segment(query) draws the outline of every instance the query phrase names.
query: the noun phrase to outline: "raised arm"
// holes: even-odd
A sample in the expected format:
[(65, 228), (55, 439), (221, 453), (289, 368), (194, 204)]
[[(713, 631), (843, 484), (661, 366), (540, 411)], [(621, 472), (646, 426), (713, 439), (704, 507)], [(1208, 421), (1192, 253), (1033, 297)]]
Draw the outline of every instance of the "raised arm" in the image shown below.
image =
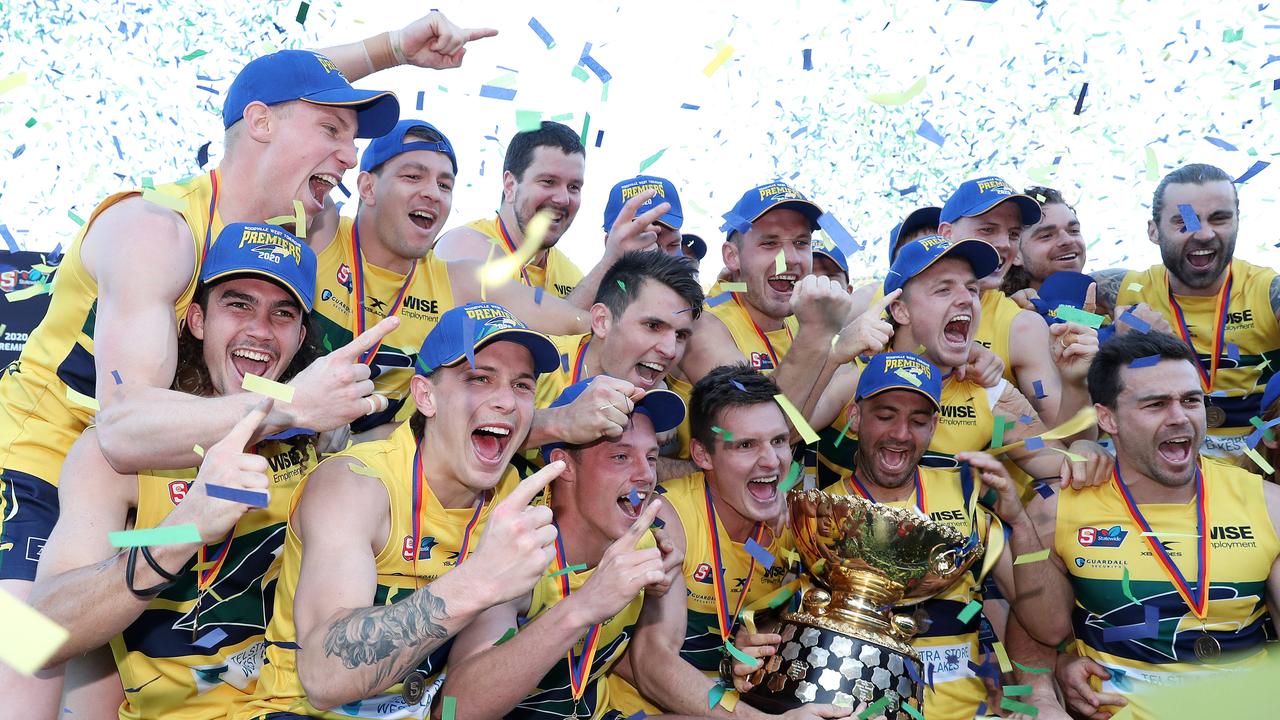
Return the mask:
[(311, 704), (323, 710), (367, 697), (393, 685), (486, 609), (528, 591), (550, 561), (555, 532), (548, 508), (527, 507), (533, 496), (564, 468), (555, 462), (524, 480), (510, 496), (493, 508), (480, 543), (470, 559), (393, 605), (372, 606), (376, 585), (376, 559), (390, 534), (390, 508), (382, 482), (351, 471), (351, 462), (341, 459), (321, 465), (309, 480), (292, 521), (303, 543), (302, 565), (294, 604), (299, 678)]
[[(131, 510), (137, 505), (138, 476), (117, 474), (101, 454), (95, 429), (89, 428), (73, 445), (61, 470), (59, 489), (60, 517), (43, 551), (31, 597), (32, 606), (71, 632), (68, 639), (48, 663), (54, 665), (103, 645), (134, 622), (157, 594), (137, 595), (129, 589), (126, 572), (128, 552), (114, 549), (107, 533), (127, 529)], [(180, 504), (160, 523), (161, 527), (194, 523), (204, 543), (218, 542), (250, 508), (243, 504), (209, 497), (204, 490), (210, 484), (268, 492), (267, 460), (242, 450), (268, 411), (269, 403), (262, 403), (236, 425), (226, 439), (210, 448), (198, 475)], [(184, 543), (153, 546), (149, 551), (158, 564), (172, 574), (180, 572), (200, 544)], [(143, 558), (135, 558), (133, 588), (148, 589), (166, 582)]]
[[(1052, 426), (1069, 416), (1078, 406), (1071, 408), (1065, 416), (1059, 414), (1063, 401), (1063, 382), (1053, 361), (1049, 344), (1058, 342), (1057, 337), (1051, 337), (1048, 326), (1038, 314), (1024, 310), (1016, 314), (1008, 327), (1009, 343), (1009, 358), (1012, 372), (1023, 395), (1027, 397), (1045, 423)], [(1037, 382), (1041, 385), (1043, 397), (1037, 398), (1034, 389)], [(1079, 401), (1078, 397), (1072, 396), (1069, 403)]]
[(602, 258), (577, 284), (566, 300), (571, 305), (587, 310), (594, 304), (599, 285), (606, 273), (626, 252), (652, 249), (656, 247), (657, 233), (648, 230), (671, 206), (663, 201), (637, 217), (636, 213), (640, 206), (654, 197), (656, 191), (649, 190), (632, 197), (622, 207), (605, 240), (605, 250)]
[(468, 42), (497, 35), (498, 30), (490, 28), (460, 28), (435, 10), (399, 29), (373, 36), (362, 41), (325, 48), (320, 51), (337, 65), (351, 83), (378, 71), (405, 64), (434, 69), (459, 68), (464, 58)]

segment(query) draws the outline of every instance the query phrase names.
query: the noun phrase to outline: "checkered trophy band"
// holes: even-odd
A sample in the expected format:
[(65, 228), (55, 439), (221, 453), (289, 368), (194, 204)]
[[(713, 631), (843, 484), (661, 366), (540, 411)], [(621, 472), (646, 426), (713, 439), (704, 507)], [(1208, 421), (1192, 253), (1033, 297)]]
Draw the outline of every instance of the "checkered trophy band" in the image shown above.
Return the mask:
[(922, 710), (924, 669), (909, 640), (920, 629), (911, 612), (895, 614), (892, 609), (925, 601), (952, 585), (984, 552), (976, 534), (968, 538), (949, 526), (927, 519), (919, 511), (876, 504), (855, 496), (841, 496), (815, 490), (793, 490), (789, 496), (789, 510), (797, 544), (813, 586), (804, 592), (798, 610), (783, 614), (780, 650), (750, 677), (755, 686), (743, 698), (763, 711), (779, 713), (813, 702), (852, 707), (855, 714), (875, 705), (888, 720), (908, 717), (901, 708), (905, 703)]

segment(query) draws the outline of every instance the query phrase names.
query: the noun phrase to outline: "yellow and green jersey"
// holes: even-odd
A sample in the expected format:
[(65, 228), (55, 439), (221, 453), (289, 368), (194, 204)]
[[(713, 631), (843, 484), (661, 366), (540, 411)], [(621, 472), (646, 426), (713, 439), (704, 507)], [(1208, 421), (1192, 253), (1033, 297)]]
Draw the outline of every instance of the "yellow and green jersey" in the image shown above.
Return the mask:
[[(579, 268), (558, 248), (547, 248), (545, 267), (528, 264), (514, 272), (511, 279), (522, 283), (530, 287), (540, 287), (562, 299), (567, 297), (582, 280), (583, 275)], [(486, 236), (497, 248), (494, 253), (494, 257), (500, 257), (502, 253), (514, 253), (517, 247), (504, 231), (497, 215), (490, 219), (481, 219), (468, 223), (465, 227), (472, 229)]]

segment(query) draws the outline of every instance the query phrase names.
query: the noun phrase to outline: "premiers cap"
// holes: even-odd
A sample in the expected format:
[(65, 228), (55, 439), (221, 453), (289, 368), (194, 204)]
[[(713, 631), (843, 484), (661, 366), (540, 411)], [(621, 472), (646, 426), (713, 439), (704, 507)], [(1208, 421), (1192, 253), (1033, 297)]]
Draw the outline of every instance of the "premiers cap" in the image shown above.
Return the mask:
[(915, 209), (900, 223), (893, 228), (889, 236), (889, 258), (890, 264), (895, 259), (899, 249), (898, 245), (901, 238), (907, 237), (924, 228), (928, 228), (931, 234), (935, 234), (938, 229), (941, 207), (928, 206)]
[(707, 250), (707, 244), (700, 236), (690, 233), (682, 233), (681, 238), (681, 246), (683, 254), (700, 261), (705, 257)]
[(201, 266), (200, 282), (210, 284), (235, 276), (259, 276), (277, 283), (293, 294), (308, 314), (313, 308), (313, 294), (316, 283), (317, 261), (315, 252), (291, 233), (277, 226), (264, 224), (233, 223), (225, 226), (210, 248)]
[(456, 365), (493, 342), (508, 341), (523, 345), (532, 353), (535, 375), (551, 371), (560, 367), (559, 353), (551, 340), (541, 333), (534, 331), (503, 306), (493, 303), (481, 302), (455, 307), (442, 314), (437, 324), (426, 337), (419, 354), (418, 374), (429, 374), (440, 368)]
[(849, 273), (848, 262), (844, 253), (834, 243), (829, 241), (825, 236), (812, 244), (812, 251), (815, 256), (820, 255), (824, 256), (835, 262), (847, 276)]
[[(685, 403), (679, 395), (669, 390), (658, 389), (647, 391), (641, 400), (635, 403), (633, 412), (648, 416), (652, 422), (656, 433), (662, 433), (678, 427), (684, 420), (686, 412)], [(594, 378), (586, 378), (565, 388), (549, 407), (554, 408), (569, 405), (584, 392)], [(541, 450), (544, 460), (549, 462), (549, 457), (552, 450), (558, 447), (564, 447), (567, 443), (553, 442), (542, 446)]]
[(308, 50), (282, 50), (252, 60), (237, 75), (227, 93), (223, 111), (224, 127), (229, 127), (241, 119), (245, 108), (252, 102), (259, 101), (269, 106), (296, 100), (300, 100), (318, 105), (353, 108), (357, 114), (357, 137), (371, 138), (386, 134), (394, 125), (399, 115), (399, 102), (393, 92), (354, 89), (330, 58)]
[(973, 217), (984, 214), (1003, 202), (1012, 200), (1019, 208), (1023, 225), (1029, 225), (1040, 221), (1041, 209), (1039, 203), (1028, 195), (1018, 193), (1000, 177), (992, 176), (964, 181), (942, 207), (939, 222), (953, 223), (963, 217)]
[(816, 230), (818, 226), (818, 219), (824, 212), (801, 193), (784, 182), (775, 181), (751, 189), (744, 193), (732, 210), (724, 215), (725, 222), (720, 229), (726, 232), (748, 232), (754, 222), (769, 211), (782, 207), (800, 212), (808, 219), (811, 229)]
[[(387, 161), (400, 154), (413, 151), (424, 150), (438, 152), (446, 155), (451, 161), (453, 172), (457, 174), (457, 162), (455, 152), (449, 140), (434, 126), (422, 120), (405, 119), (400, 121), (387, 133), (373, 139), (362, 154), (359, 169), (363, 172), (371, 172)], [(409, 131), (416, 128), (426, 130), (440, 137), (440, 141), (436, 142), (426, 141), (419, 138), (406, 136)]]
[(928, 398), (939, 411), (942, 382), (941, 371), (929, 361), (912, 353), (900, 352), (875, 354), (861, 373), (855, 395), (855, 402), (892, 390), (906, 390), (916, 392)]
[(664, 202), (669, 203), (671, 207), (657, 222), (671, 229), (679, 230), (683, 222), (682, 206), (675, 187), (669, 180), (660, 177), (643, 175), (616, 183), (609, 194), (604, 215), (604, 230), (609, 232), (626, 202), (636, 195), (651, 190), (656, 192), (655, 196), (637, 208), (637, 214), (641, 214), (651, 208)]
[(1036, 310), (1051, 325), (1064, 322), (1051, 313), (1060, 306), (1065, 305), (1083, 309), (1088, 288), (1094, 281), (1092, 277), (1086, 274), (1068, 271), (1059, 271), (1051, 274), (1044, 279), (1035, 299), (1031, 301)]
[(1000, 266), (1000, 258), (994, 247), (984, 241), (974, 238), (958, 240), (951, 240), (939, 235), (931, 235), (908, 243), (901, 248), (886, 277), (883, 287), (886, 295), (902, 287), (911, 279), (945, 257), (961, 257), (969, 262), (977, 278), (982, 278), (994, 272)]

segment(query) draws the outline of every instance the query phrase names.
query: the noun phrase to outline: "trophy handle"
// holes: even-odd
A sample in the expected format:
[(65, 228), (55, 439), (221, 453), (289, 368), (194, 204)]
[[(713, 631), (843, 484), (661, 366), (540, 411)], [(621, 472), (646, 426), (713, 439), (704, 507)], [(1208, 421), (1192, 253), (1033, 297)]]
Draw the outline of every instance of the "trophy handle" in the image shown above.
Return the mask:
[(953, 548), (941, 544), (934, 547), (930, 552), (929, 561), (932, 571), (936, 574), (944, 577), (950, 575), (958, 569), (959, 565), (959, 553)]

